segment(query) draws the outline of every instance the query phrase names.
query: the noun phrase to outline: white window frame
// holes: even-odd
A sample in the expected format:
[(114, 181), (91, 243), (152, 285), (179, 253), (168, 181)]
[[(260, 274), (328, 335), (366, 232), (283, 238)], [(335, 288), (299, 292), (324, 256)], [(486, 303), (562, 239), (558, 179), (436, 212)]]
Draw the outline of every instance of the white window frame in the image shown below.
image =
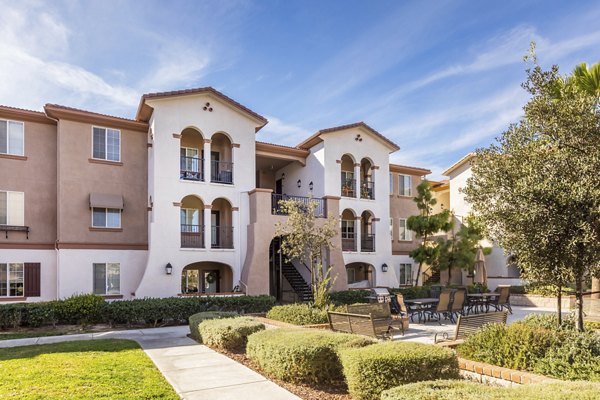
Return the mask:
[[(0, 190), (0, 193), (6, 193), (6, 207), (5, 211), (7, 220), (5, 225), (0, 223), (0, 225), (19, 226), (24, 226), (24, 213), (25, 203), (24, 192), (8, 191)], [(12, 201), (15, 201), (14, 197), (17, 197), (17, 195), (22, 198), (22, 203), (20, 206), (20, 214), (16, 217), (9, 212), (11, 209), (11, 198), (13, 198)], [(16, 220), (12, 218), (17, 218)]]
[[(25, 287), (25, 276), (24, 263), (11, 263), (8, 262), (4, 263), (0, 263), (0, 265), (5, 266), (6, 270), (6, 295), (0, 295), (0, 298), (9, 297), (24, 297)], [(10, 276), (10, 266), (20, 266), (22, 279), (21, 281), (22, 289), (21, 294), (10, 295), (10, 290), (11, 281)]]
[[(93, 125), (91, 128), (91, 159), (117, 163), (121, 161), (122, 143), (121, 138), (121, 130), (117, 129)], [(116, 131), (118, 134), (119, 145), (119, 149), (118, 160), (108, 160), (108, 150), (107, 152), (108, 145), (108, 130)], [(94, 129), (103, 129), (105, 132), (104, 140), (105, 150), (105, 157), (103, 158), (94, 157)]]
[[(405, 218), (399, 218), (398, 229), (398, 240), (401, 241), (412, 241), (412, 231), (409, 230), (407, 224), (407, 219)], [(402, 235), (401, 228), (402, 230), (402, 225), (404, 225), (404, 235)], [(402, 224), (402, 221), (404, 221), (404, 224)]]
[[(90, 210), (92, 210), (91, 215), (91, 226), (94, 228), (117, 229), (121, 229), (122, 225), (122, 209), (110, 208), (98, 207), (94, 207)], [(107, 226), (108, 216), (108, 210), (118, 210), (119, 212), (119, 225), (115, 227), (110, 226), (112, 227)], [(94, 225), (94, 210), (104, 210), (105, 214), (105, 219), (104, 224), (105, 225), (101, 226)]]
[[(185, 218), (185, 223), (181, 223), (184, 225), (193, 225), (201, 226), (200, 222), (201, 218), (200, 209), (188, 208), (181, 208), (180, 216), (180, 220), (185, 214), (184, 220)], [(192, 219), (192, 223), (190, 224), (188, 222), (188, 213), (190, 212), (197, 212), (197, 220), (198, 218), (197, 224), (193, 224), (193, 216)]]
[[(120, 263), (110, 262), (103, 263), (92, 263), (92, 292), (102, 296), (121, 295), (121, 267)], [(118, 292), (109, 293), (109, 289), (108, 274), (107, 272), (109, 265), (118, 267), (119, 275), (118, 273), (119, 281), (119, 288)], [(97, 293), (94, 286), (95, 282), (95, 270), (97, 265), (103, 265), (104, 267), (105, 282), (104, 287), (104, 293)]]
[[(412, 273), (413, 265), (410, 263), (400, 263), (399, 266), (399, 273), (398, 277), (399, 281), (399, 285), (403, 286), (406, 285), (412, 285)], [(405, 269), (404, 275), (405, 281), (403, 282), (401, 281), (402, 273), (403, 268), (405, 268), (408, 267), (409, 273), (407, 274)]]
[(391, 218), (389, 219), (390, 223), (389, 228), (389, 232), (391, 237), (391, 241), (393, 241), (393, 224), (394, 218)]
[[(6, 119), (0, 119), (0, 122), (6, 122), (6, 153), (0, 152), (0, 154), (23, 156), (24, 156), (25, 140), (25, 135), (24, 122)], [(22, 127), (21, 133), (22, 132), (21, 138), (22, 144), (21, 153), (14, 153), (10, 152), (10, 123), (20, 124)]]
[[(412, 177), (411, 175), (407, 175), (399, 174), (398, 177), (399, 177), (398, 184), (398, 194), (401, 196), (408, 197), (412, 197)], [(405, 178), (408, 178), (409, 183), (408, 188), (405, 184)], [(404, 187), (404, 191), (400, 190)]]
[(390, 195), (392, 195), (394, 194), (393, 187), (393, 173), (390, 172), (389, 175), (389, 191)]

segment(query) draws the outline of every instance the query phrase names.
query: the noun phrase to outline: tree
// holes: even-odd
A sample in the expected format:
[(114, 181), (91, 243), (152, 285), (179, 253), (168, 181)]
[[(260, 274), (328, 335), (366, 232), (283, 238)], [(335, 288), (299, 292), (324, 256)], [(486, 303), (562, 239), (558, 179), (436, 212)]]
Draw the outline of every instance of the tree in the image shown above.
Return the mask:
[(282, 236), (281, 251), (288, 260), (299, 262), (309, 269), (311, 274), (311, 284), (315, 307), (325, 308), (329, 302), (329, 291), (336, 277), (331, 277), (332, 265), (326, 265), (326, 253), (334, 247), (332, 240), (338, 233), (337, 220), (333, 217), (327, 218), (323, 224), (318, 224), (315, 215), (317, 202), (310, 200), (306, 202), (291, 199), (279, 201), (279, 205), (284, 213), (288, 215), (286, 223), (277, 223), (276, 234)]
[(531, 98), (524, 108), (525, 116), (519, 123), (512, 125), (490, 147), (478, 150), (472, 164), (472, 174), (464, 191), (475, 212), (485, 222), (488, 233), (507, 251), (517, 256), (524, 278), (553, 283), (559, 286), (574, 281), (576, 294), (576, 328), (583, 331), (583, 282), (600, 272), (600, 163), (600, 128), (599, 97), (578, 86), (574, 78), (560, 76), (556, 65), (546, 72), (539, 66), (533, 48), (527, 60), (534, 62), (527, 70), (527, 80), (522, 86), (531, 94)]
[(410, 257), (419, 263), (416, 277), (413, 285), (417, 287), (423, 264), (432, 266), (436, 261), (439, 250), (437, 243), (433, 240), (433, 236), (440, 231), (448, 232), (452, 226), (450, 219), (450, 210), (445, 210), (437, 214), (433, 214), (433, 207), (438, 202), (433, 196), (430, 184), (427, 180), (423, 180), (417, 187), (417, 196), (413, 199), (419, 210), (419, 215), (410, 216), (407, 221), (407, 227), (415, 233), (417, 237), (421, 239), (421, 244), (410, 253)]

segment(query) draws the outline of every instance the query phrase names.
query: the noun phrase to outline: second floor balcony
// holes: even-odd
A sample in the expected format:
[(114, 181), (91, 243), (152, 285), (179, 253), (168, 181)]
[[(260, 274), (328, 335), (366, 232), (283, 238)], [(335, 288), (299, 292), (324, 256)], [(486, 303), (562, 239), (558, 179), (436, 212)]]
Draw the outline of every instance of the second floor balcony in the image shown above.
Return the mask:
[(212, 160), (211, 163), (211, 182), (217, 183), (228, 184), (233, 184), (233, 162)]
[(194, 157), (180, 156), (180, 179), (187, 180), (200, 181), (204, 181), (204, 160), (198, 157)]
[(217, 225), (213, 225), (211, 228), (211, 248), (220, 249), (233, 249), (233, 226)]
[(326, 215), (326, 204), (324, 199), (320, 198), (313, 198), (301, 196), (292, 196), (281, 194), (272, 193), (271, 198), (271, 206), (272, 214), (277, 215), (287, 215), (286, 210), (283, 209), (280, 202), (282, 201), (293, 200), (299, 203), (301, 208), (308, 210), (309, 204), (311, 201), (315, 206), (314, 212), (316, 218), (324, 218)]
[(204, 225), (195, 225), (181, 224), (181, 248), (205, 248), (204, 237)]
[(360, 195), (361, 199), (368, 199), (373, 200), (375, 199), (374, 192), (375, 194), (374, 182), (370, 181), (366, 181), (366, 182), (361, 183), (361, 188), (360, 192), (361, 196)]
[(363, 234), (361, 238), (361, 251), (364, 252), (375, 252), (375, 234)]

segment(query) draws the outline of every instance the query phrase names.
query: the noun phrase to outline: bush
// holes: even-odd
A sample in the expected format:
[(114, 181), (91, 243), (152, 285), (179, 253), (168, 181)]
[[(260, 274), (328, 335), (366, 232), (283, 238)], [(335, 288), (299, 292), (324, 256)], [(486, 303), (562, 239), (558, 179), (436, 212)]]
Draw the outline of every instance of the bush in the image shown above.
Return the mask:
[(296, 325), (304, 325), (323, 324), (328, 322), (327, 315), (327, 311), (317, 308), (312, 305), (305, 303), (294, 303), (296, 304), (291, 304), (273, 307), (266, 315), (266, 317), (272, 319)]
[(27, 303), (23, 310), (23, 319), (26, 325), (30, 327), (38, 327), (46, 325), (50, 325), (55, 326), (57, 322), (57, 318), (54, 306), (49, 306), (45, 303)]
[(393, 294), (397, 294), (398, 293), (402, 294), (405, 299), (425, 298), (430, 297), (430, 286), (411, 286), (413, 287), (397, 288), (392, 288), (388, 290)]
[(343, 291), (334, 292), (330, 294), (330, 300), (333, 304), (338, 305), (347, 305), (361, 303), (369, 303), (368, 297), (370, 294), (368, 290), (347, 290)]
[(600, 384), (590, 383), (578, 383), (568, 382), (535, 384), (512, 387), (501, 387), (460, 380), (439, 380), (422, 382), (401, 386), (382, 392), (381, 400), (478, 400), (482, 399), (491, 400), (561, 400), (570, 398), (575, 399), (588, 400), (597, 399), (600, 388)]
[(349, 347), (363, 347), (375, 342), (370, 339), (354, 335), (307, 329), (274, 329), (253, 334), (248, 338), (247, 355), (253, 361), (269, 376), (289, 382), (302, 382), (312, 384), (339, 382), (343, 380), (342, 368), (338, 354), (341, 349)]
[(341, 352), (341, 359), (343, 370), (350, 393), (353, 399), (375, 400), (380, 398), (381, 391), (400, 385), (425, 380), (459, 378), (459, 373), (457, 357), (451, 349), (411, 342), (396, 342), (394, 343), (383, 343), (359, 349), (347, 349)]
[(198, 328), (199, 334), (205, 344), (210, 347), (218, 349), (233, 351), (244, 350), (248, 336), (256, 332), (264, 330), (265, 325), (249, 317), (236, 317), (234, 318), (208, 319), (200, 323)]
[(200, 323), (206, 320), (214, 319), (227, 318), (232, 318), (240, 315), (235, 312), (227, 311), (209, 311), (205, 312), (197, 313), (189, 317), (189, 323), (190, 331), (192, 338), (199, 342), (202, 342), (202, 338), (199, 332), (198, 328)]
[(106, 303), (103, 298), (94, 294), (81, 294), (74, 295), (64, 300), (50, 302), (50, 307), (53, 309), (57, 319), (68, 324), (75, 324), (86, 325), (96, 323), (102, 321), (103, 313)]
[(483, 326), (474, 334), (470, 336), (458, 348), (458, 354), (467, 359), (491, 364), (512, 369), (531, 370), (538, 359), (543, 357), (547, 349), (555, 345), (560, 339), (556, 332), (551, 330), (525, 324), (515, 323), (511, 325), (490, 324)]
[(14, 329), (19, 327), (22, 323), (24, 304), (10, 304), (6, 305), (0, 306), (0, 328), (5, 329)]

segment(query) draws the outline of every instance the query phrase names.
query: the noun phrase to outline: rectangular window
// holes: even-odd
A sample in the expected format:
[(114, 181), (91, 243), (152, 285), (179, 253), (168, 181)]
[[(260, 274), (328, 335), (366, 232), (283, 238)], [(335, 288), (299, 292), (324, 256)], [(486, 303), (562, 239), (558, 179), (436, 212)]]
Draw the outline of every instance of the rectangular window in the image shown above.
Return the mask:
[(400, 265), (400, 275), (399, 284), (402, 285), (408, 285), (412, 284), (412, 265), (407, 263), (403, 263), (401, 264)]
[(92, 208), (92, 227), (109, 228), (121, 228), (121, 209), (99, 208)]
[(20, 263), (5, 263), (0, 265), (0, 297), (20, 297), (24, 296), (24, 264)]
[(341, 233), (342, 239), (354, 239), (355, 230), (355, 221), (353, 220), (341, 220)]
[(19, 155), (24, 155), (24, 126), (23, 122), (4, 120), (0, 120), (0, 153), (4, 154)]
[(402, 219), (399, 219), (399, 239), (397, 240), (404, 241), (411, 241), (412, 239), (412, 235), (410, 230), (408, 229), (407, 225), (407, 221), (408, 220), (400, 218)]
[(120, 263), (93, 263), (93, 272), (94, 276), (93, 281), (93, 290), (94, 294), (105, 295), (120, 295)]
[(18, 192), (0, 191), (0, 225), (24, 226), (24, 192)]
[(399, 194), (403, 196), (412, 196), (412, 176), (406, 175), (399, 175)]
[(93, 127), (93, 137), (92, 156), (94, 159), (98, 159), (117, 162), (120, 161), (120, 131), (114, 129), (95, 127)]
[(393, 240), (393, 218), (390, 218), (389, 221), (390, 221), (389, 224), (389, 231), (392, 242)]
[(189, 226), (193, 225), (198, 226), (199, 224), (199, 210), (197, 209), (181, 209), (180, 216), (180, 222), (183, 229), (183, 226)]
[(393, 175), (391, 172), (389, 175), (389, 193), (392, 194), (393, 194)]

